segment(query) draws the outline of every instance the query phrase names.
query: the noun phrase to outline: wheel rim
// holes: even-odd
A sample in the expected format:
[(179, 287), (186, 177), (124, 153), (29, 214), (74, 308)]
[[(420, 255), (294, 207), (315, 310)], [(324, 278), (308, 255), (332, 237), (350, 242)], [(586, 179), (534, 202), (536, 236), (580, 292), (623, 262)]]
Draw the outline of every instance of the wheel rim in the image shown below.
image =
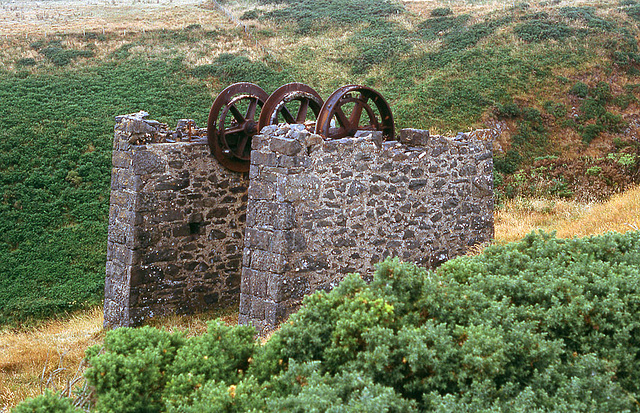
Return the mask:
[[(338, 89), (326, 100), (319, 113), (315, 132), (331, 139), (338, 139), (348, 136), (352, 136), (359, 130), (382, 131), (384, 140), (394, 140), (394, 123), (391, 110), (385, 99), (375, 90), (366, 86), (354, 85), (348, 85)], [(363, 122), (363, 114), (366, 114), (367, 122)]]
[[(279, 88), (271, 94), (265, 103), (261, 112), (259, 122), (259, 129), (269, 125), (278, 124), (280, 119), (289, 124), (303, 124), (308, 121), (317, 120), (323, 101), (319, 94), (311, 87), (302, 83), (289, 83)], [(315, 119), (309, 119), (312, 114)], [(298, 109), (293, 110), (294, 107)]]
[(208, 121), (208, 143), (215, 158), (224, 166), (231, 170), (239, 172), (248, 172), (250, 165), (251, 138), (258, 133), (258, 121), (259, 111), (263, 106), (268, 97), (265, 91), (255, 84), (243, 82), (234, 84), (226, 88), (216, 97), (211, 108)]

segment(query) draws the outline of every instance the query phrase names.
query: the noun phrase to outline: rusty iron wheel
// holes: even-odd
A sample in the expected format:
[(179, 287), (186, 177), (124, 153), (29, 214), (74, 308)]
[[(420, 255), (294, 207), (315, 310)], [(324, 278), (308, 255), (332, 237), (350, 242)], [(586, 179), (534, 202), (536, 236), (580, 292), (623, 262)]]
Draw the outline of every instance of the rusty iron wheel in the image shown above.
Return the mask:
[(233, 84), (223, 90), (214, 101), (209, 114), (207, 131), (208, 143), (215, 158), (225, 167), (235, 172), (248, 172), (250, 164), (251, 142), (253, 136), (258, 133), (258, 119), (260, 111), (268, 97), (267, 93), (261, 88), (255, 84), (243, 82)]
[(337, 89), (324, 103), (317, 118), (315, 133), (319, 134), (329, 139), (338, 139), (353, 135), (358, 131), (383, 131), (383, 140), (394, 140), (394, 123), (391, 110), (385, 99), (376, 91), (370, 87), (358, 85), (348, 85)]
[(259, 130), (266, 126), (277, 124), (281, 121), (291, 124), (304, 124), (310, 121), (312, 122), (316, 120), (323, 104), (322, 98), (314, 89), (307, 85), (302, 83), (290, 83), (282, 86), (272, 93), (266, 101), (262, 109), (259, 121)]

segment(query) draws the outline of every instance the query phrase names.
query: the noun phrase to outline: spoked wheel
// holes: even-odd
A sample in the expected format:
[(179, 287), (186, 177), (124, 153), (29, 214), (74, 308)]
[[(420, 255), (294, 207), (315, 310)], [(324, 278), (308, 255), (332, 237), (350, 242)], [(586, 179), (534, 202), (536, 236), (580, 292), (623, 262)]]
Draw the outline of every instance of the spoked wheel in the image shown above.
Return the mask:
[(325, 102), (321, 109), (317, 120), (315, 132), (330, 139), (338, 139), (349, 136), (353, 136), (358, 131), (382, 131), (384, 140), (394, 140), (394, 123), (391, 109), (383, 97), (375, 90), (366, 86), (354, 85), (347, 85), (336, 90)]
[(258, 119), (260, 115), (260, 111), (268, 97), (265, 91), (255, 84), (242, 82), (231, 85), (222, 91), (213, 102), (208, 119), (208, 143), (215, 158), (224, 166), (231, 170), (239, 172), (248, 172), (250, 164), (251, 144), (252, 137), (258, 133)]
[(289, 83), (279, 88), (269, 96), (265, 103), (260, 115), (259, 122), (259, 130), (268, 125), (277, 124), (281, 122), (285, 122), (291, 124), (304, 124), (308, 122), (314, 122), (317, 118), (323, 103), (322, 99), (318, 93), (308, 85), (300, 83)]

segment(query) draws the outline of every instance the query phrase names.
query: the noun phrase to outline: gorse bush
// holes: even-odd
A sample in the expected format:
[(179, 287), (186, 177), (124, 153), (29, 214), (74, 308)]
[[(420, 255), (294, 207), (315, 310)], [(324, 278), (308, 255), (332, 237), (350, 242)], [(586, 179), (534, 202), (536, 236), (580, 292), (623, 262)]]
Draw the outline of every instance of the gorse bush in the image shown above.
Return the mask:
[(104, 351), (90, 350), (87, 378), (94, 387), (99, 411), (167, 411), (178, 412), (212, 411), (414, 411), (463, 412), (479, 411), (636, 412), (640, 386), (640, 231), (571, 240), (557, 239), (547, 234), (530, 234), (520, 242), (489, 247), (480, 255), (450, 260), (434, 273), (391, 258), (379, 264), (371, 284), (352, 274), (331, 292), (320, 292), (306, 298), (303, 306), (263, 346), (254, 345), (249, 327), (226, 327), (213, 322), (204, 336), (188, 339), (151, 329), (120, 329), (107, 334)]
[(72, 399), (66, 397), (62, 397), (57, 394), (52, 393), (50, 390), (46, 390), (43, 394), (32, 399), (23, 402), (10, 411), (14, 413), (81, 413), (83, 410), (76, 408)]
[(541, 42), (547, 40), (561, 40), (571, 35), (572, 31), (570, 27), (563, 23), (545, 20), (536, 20), (538, 19), (525, 22), (515, 27), (514, 31), (519, 38), (527, 42)]
[(279, 23), (283, 22), (296, 24), (296, 32), (306, 33), (315, 25), (320, 26), (325, 25), (332, 26), (350, 24), (359, 24), (363, 22), (376, 23), (382, 22), (389, 15), (398, 13), (404, 10), (401, 4), (388, 0), (327, 0), (319, 2), (312, 0), (262, 0), (263, 3), (284, 3), (286, 7), (278, 9), (265, 13), (263, 17)]

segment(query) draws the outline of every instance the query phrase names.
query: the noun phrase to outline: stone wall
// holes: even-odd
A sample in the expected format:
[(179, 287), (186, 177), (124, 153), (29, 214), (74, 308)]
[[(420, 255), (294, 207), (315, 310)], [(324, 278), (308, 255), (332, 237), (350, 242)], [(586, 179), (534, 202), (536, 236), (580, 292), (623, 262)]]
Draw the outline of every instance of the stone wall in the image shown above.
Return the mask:
[(211, 155), (206, 141), (133, 145), (158, 132), (161, 126), (158, 122), (145, 120), (141, 115), (118, 116), (115, 129), (110, 207), (104, 313), (106, 325), (114, 327), (140, 324), (148, 317), (170, 313), (184, 313), (237, 303), (240, 289), (240, 275), (247, 197), (248, 175), (227, 171)]
[(298, 307), (304, 295), (320, 289), (330, 289), (349, 272), (358, 272), (364, 276), (371, 276), (375, 263), (391, 255), (427, 267), (434, 267), (448, 259), (465, 253), (469, 247), (493, 239), (493, 207), (492, 144), (473, 135), (461, 134), (454, 138), (430, 136), (427, 131), (402, 130), (399, 142), (381, 142), (374, 133), (362, 137), (328, 141), (307, 132), (299, 125), (266, 127), (253, 141), (240, 303), (240, 323), (251, 323), (262, 331), (272, 329)]

